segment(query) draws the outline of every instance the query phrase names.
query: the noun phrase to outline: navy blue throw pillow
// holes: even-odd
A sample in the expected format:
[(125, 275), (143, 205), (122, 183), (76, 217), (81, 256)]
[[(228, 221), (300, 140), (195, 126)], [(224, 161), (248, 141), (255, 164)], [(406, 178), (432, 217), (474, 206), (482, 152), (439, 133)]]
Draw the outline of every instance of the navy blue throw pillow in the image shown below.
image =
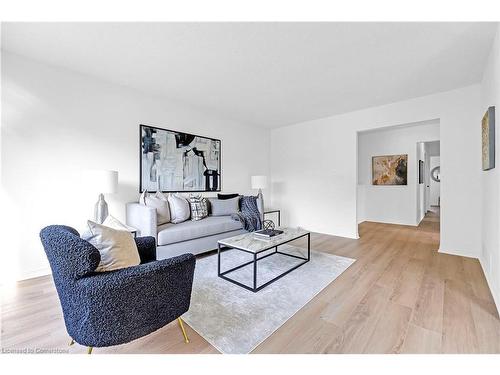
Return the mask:
[(237, 197), (240, 195), (237, 193), (233, 193), (235, 194), (217, 194), (218, 199), (223, 200), (232, 199)]

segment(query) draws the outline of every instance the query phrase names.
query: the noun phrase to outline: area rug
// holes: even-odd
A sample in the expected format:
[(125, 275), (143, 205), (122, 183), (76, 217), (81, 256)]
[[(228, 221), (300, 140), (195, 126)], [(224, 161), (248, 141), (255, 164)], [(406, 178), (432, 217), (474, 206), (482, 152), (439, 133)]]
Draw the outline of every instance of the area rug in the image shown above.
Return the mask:
[[(278, 280), (255, 293), (236, 285), (217, 276), (217, 254), (197, 259), (190, 308), (183, 318), (188, 324), (218, 350), (223, 353), (232, 354), (242, 354), (249, 353), (281, 326), (322, 290), (354, 263), (354, 259), (313, 251), (311, 251), (311, 260)], [(258, 261), (258, 285), (261, 285), (301, 261), (295, 258), (276, 254)], [(252, 259), (253, 255), (237, 250), (223, 251), (221, 265), (222, 272)], [(253, 266), (249, 265), (227, 275), (247, 285), (251, 286), (253, 278)], [(307, 251), (298, 247), (283, 245), (279, 251), (305, 256)]]

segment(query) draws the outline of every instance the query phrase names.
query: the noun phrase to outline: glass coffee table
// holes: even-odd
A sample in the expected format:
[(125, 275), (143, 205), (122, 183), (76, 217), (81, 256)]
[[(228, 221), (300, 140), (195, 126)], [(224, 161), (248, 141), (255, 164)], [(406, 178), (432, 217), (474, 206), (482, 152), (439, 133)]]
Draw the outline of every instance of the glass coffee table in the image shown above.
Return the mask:
[[(218, 276), (221, 278), (253, 292), (256, 292), (281, 278), (306, 263), (310, 261), (310, 232), (299, 228), (276, 228), (283, 231), (283, 233), (269, 239), (264, 239), (258, 238), (251, 232), (218, 241)], [(278, 254), (303, 260), (279, 275), (261, 285), (257, 286), (257, 263), (263, 259)], [(228, 270), (221, 272), (221, 254), (225, 248), (234, 249), (252, 254), (253, 259)], [(306, 236), (307, 238), (307, 257), (304, 257), (279, 251), (277, 247)], [(227, 276), (228, 274), (251, 264), (253, 265), (253, 285), (249, 286)], [(259, 257), (260, 254), (274, 248), (274, 251)]]

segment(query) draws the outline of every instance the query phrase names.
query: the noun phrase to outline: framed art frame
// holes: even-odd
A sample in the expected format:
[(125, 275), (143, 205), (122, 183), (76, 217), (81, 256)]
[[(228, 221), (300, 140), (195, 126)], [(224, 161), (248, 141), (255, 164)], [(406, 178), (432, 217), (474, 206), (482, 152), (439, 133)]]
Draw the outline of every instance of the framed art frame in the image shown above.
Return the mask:
[(407, 185), (407, 170), (408, 154), (401, 154), (399, 155), (394, 155), (372, 156), (372, 185)]
[(221, 191), (221, 140), (217, 139), (148, 125), (140, 124), (139, 129), (139, 192), (146, 190), (150, 192), (158, 191), (167, 192), (192, 192)]
[(418, 170), (419, 174), (418, 177), (419, 184), (424, 184), (424, 161), (420, 160), (419, 161), (419, 166)]
[(482, 167), (483, 171), (489, 170), (495, 168), (495, 107), (491, 105), (488, 109), (482, 119), (481, 125), (482, 135)]

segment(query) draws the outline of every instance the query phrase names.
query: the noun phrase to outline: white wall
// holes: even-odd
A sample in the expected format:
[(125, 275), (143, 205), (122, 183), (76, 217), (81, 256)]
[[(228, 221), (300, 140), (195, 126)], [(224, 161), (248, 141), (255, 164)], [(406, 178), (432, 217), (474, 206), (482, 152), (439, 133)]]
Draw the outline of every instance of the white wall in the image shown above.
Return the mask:
[[(430, 205), (434, 206), (438, 206), (440, 193), (440, 182), (435, 181), (432, 179), (430, 179)], [(440, 157), (438, 156), (431, 156), (430, 159), (430, 172), (434, 168), (440, 165)]]
[(482, 238), (480, 259), (483, 269), (496, 302), (498, 308), (500, 309), (500, 244), (499, 240), (500, 226), (500, 149), (500, 25), (485, 69), (481, 86), (481, 112), (476, 122), (478, 127), (482, 116), (489, 106), (496, 106), (496, 148), (495, 163), (496, 167), (488, 171), (482, 171), (480, 176), (482, 184), (482, 189), (481, 193), (482, 201), (482, 213), (481, 217), (482, 225)]
[(440, 120), (441, 160), (442, 175), (447, 177), (441, 183), (442, 194), (441, 227), (441, 251), (477, 257), (480, 252), (481, 219), (480, 188), (481, 166), (480, 132), (478, 127), (480, 90), (478, 85), (418, 98), (279, 128), (271, 131), (272, 204), (282, 209), (284, 225), (299, 225), (314, 231), (353, 238), (357, 238), (357, 209), (356, 204), (357, 186), (357, 132), (382, 127), (436, 119)]
[[(425, 208), (418, 214), (418, 197), (419, 187), (423, 190), (424, 184), (418, 185), (418, 164), (419, 156), (417, 143), (435, 140), (439, 140), (439, 120), (434, 121), (394, 127), (372, 131), (358, 133), (358, 195), (364, 195), (364, 199), (358, 200), (358, 222), (361, 216), (365, 221), (370, 221), (408, 225), (417, 225), (425, 213)], [(372, 185), (372, 157), (380, 155), (394, 155), (397, 154), (408, 154), (407, 185)], [(425, 149), (421, 143), (423, 154), (420, 158), (425, 159)], [(364, 202), (362, 206), (359, 201)]]
[(119, 193), (106, 197), (111, 213), (124, 221), (125, 203), (138, 198), (139, 159), (139, 123), (148, 124), (222, 139), (222, 189), (228, 192), (250, 193), (250, 176), (254, 174), (268, 175), (269, 147), (269, 132), (217, 117), (172, 101), (101, 81), (93, 78), (39, 63), (2, 51), (2, 216), (7, 219), (2, 228), (4, 255), (12, 255), (3, 274), (18, 279), (48, 273), (48, 265), (37, 235), (41, 228), (50, 224), (66, 224), (81, 229), (92, 215), (93, 205), (97, 198), (94, 194), (89, 194), (78, 180), (76, 172), (90, 168), (119, 170)]

